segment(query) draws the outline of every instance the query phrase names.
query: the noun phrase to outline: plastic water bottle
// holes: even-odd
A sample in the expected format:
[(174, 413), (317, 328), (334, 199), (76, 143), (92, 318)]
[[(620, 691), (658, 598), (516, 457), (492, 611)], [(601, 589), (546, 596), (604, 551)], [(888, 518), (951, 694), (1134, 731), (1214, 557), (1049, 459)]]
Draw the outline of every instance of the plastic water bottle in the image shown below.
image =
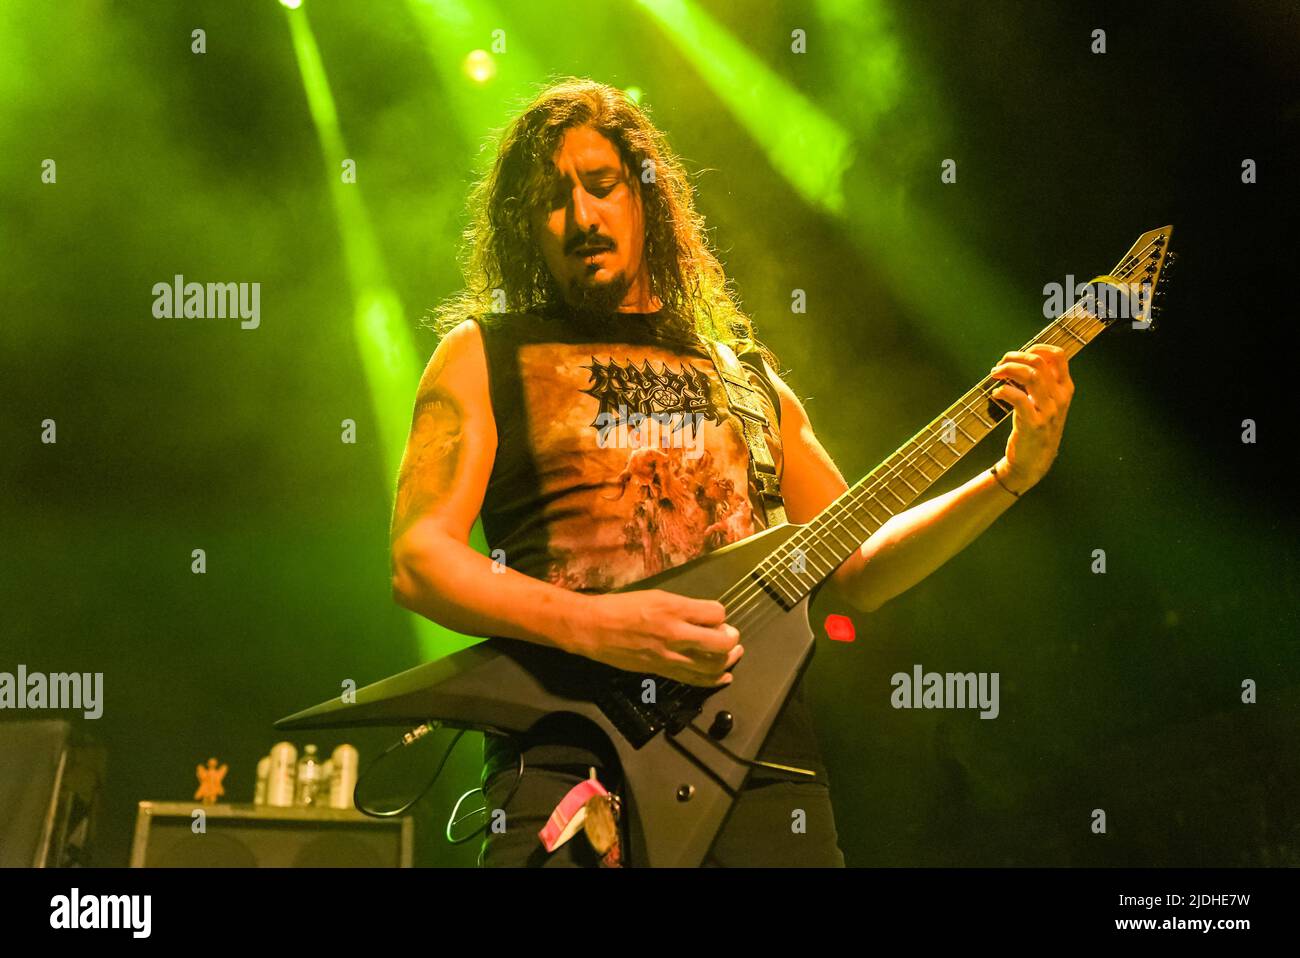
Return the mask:
[(303, 756), (298, 760), (296, 776), (297, 787), (295, 804), (299, 806), (317, 806), (322, 804), (323, 768), (317, 754), (317, 746), (310, 744), (305, 746)]

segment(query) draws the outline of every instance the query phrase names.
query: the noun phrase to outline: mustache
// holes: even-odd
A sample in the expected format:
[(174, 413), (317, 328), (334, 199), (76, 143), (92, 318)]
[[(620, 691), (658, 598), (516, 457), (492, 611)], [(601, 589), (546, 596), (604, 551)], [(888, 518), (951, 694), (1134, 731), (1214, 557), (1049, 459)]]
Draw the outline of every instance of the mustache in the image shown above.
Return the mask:
[(566, 243), (565, 254), (571, 254), (580, 249), (588, 248), (593, 249), (604, 249), (613, 250), (616, 245), (612, 239), (603, 236), (587, 234), (574, 237)]

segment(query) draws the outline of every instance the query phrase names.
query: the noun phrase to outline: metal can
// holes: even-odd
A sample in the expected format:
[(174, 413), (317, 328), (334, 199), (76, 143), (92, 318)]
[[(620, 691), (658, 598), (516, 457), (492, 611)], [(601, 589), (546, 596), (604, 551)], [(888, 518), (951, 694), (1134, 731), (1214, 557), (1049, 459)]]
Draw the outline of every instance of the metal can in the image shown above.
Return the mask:
[(333, 752), (331, 758), (333, 773), (330, 784), (330, 806), (336, 808), (354, 808), (353, 795), (357, 781), (359, 762), (359, 754), (356, 748), (349, 744), (341, 744)]
[(297, 751), (293, 744), (288, 742), (280, 742), (273, 747), (270, 754), (270, 767), (268, 777), (266, 803), (271, 806), (288, 807), (294, 805)]
[(266, 805), (269, 773), (271, 764), (270, 755), (261, 757), (257, 765), (255, 792), (253, 801), (255, 805)]

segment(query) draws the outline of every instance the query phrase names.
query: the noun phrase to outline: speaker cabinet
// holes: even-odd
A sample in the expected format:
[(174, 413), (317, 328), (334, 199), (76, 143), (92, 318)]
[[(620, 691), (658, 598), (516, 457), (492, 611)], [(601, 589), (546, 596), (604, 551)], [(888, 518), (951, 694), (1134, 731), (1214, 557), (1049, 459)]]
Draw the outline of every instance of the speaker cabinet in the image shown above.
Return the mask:
[(64, 867), (89, 865), (106, 766), (105, 748), (79, 740), (69, 722), (60, 720), (20, 721), (0, 721), (0, 868), (25, 867)]
[[(412, 867), (413, 819), (408, 816), (390, 819), (375, 819), (352, 809), (276, 807), (262, 805), (184, 802), (140, 802), (131, 857), (131, 867)], [(205, 831), (196, 834), (193, 829), (196, 809), (205, 812)]]

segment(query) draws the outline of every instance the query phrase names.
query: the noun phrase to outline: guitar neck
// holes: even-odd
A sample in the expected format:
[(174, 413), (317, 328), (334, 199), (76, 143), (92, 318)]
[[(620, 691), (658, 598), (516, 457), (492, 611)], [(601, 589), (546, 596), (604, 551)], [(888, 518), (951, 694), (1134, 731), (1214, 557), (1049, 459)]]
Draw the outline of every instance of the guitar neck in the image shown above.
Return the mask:
[[(990, 433), (1013, 410), (1009, 404), (989, 397), (1004, 381), (986, 377), (893, 453), (874, 470), (840, 496), (773, 553), (754, 572), (752, 577), (771, 595), (790, 608), (832, 574), (866, 540), (895, 515), (904, 510)], [(1107, 326), (1078, 305), (1047, 326), (1023, 348), (1042, 343), (1061, 347), (1071, 358)]]

